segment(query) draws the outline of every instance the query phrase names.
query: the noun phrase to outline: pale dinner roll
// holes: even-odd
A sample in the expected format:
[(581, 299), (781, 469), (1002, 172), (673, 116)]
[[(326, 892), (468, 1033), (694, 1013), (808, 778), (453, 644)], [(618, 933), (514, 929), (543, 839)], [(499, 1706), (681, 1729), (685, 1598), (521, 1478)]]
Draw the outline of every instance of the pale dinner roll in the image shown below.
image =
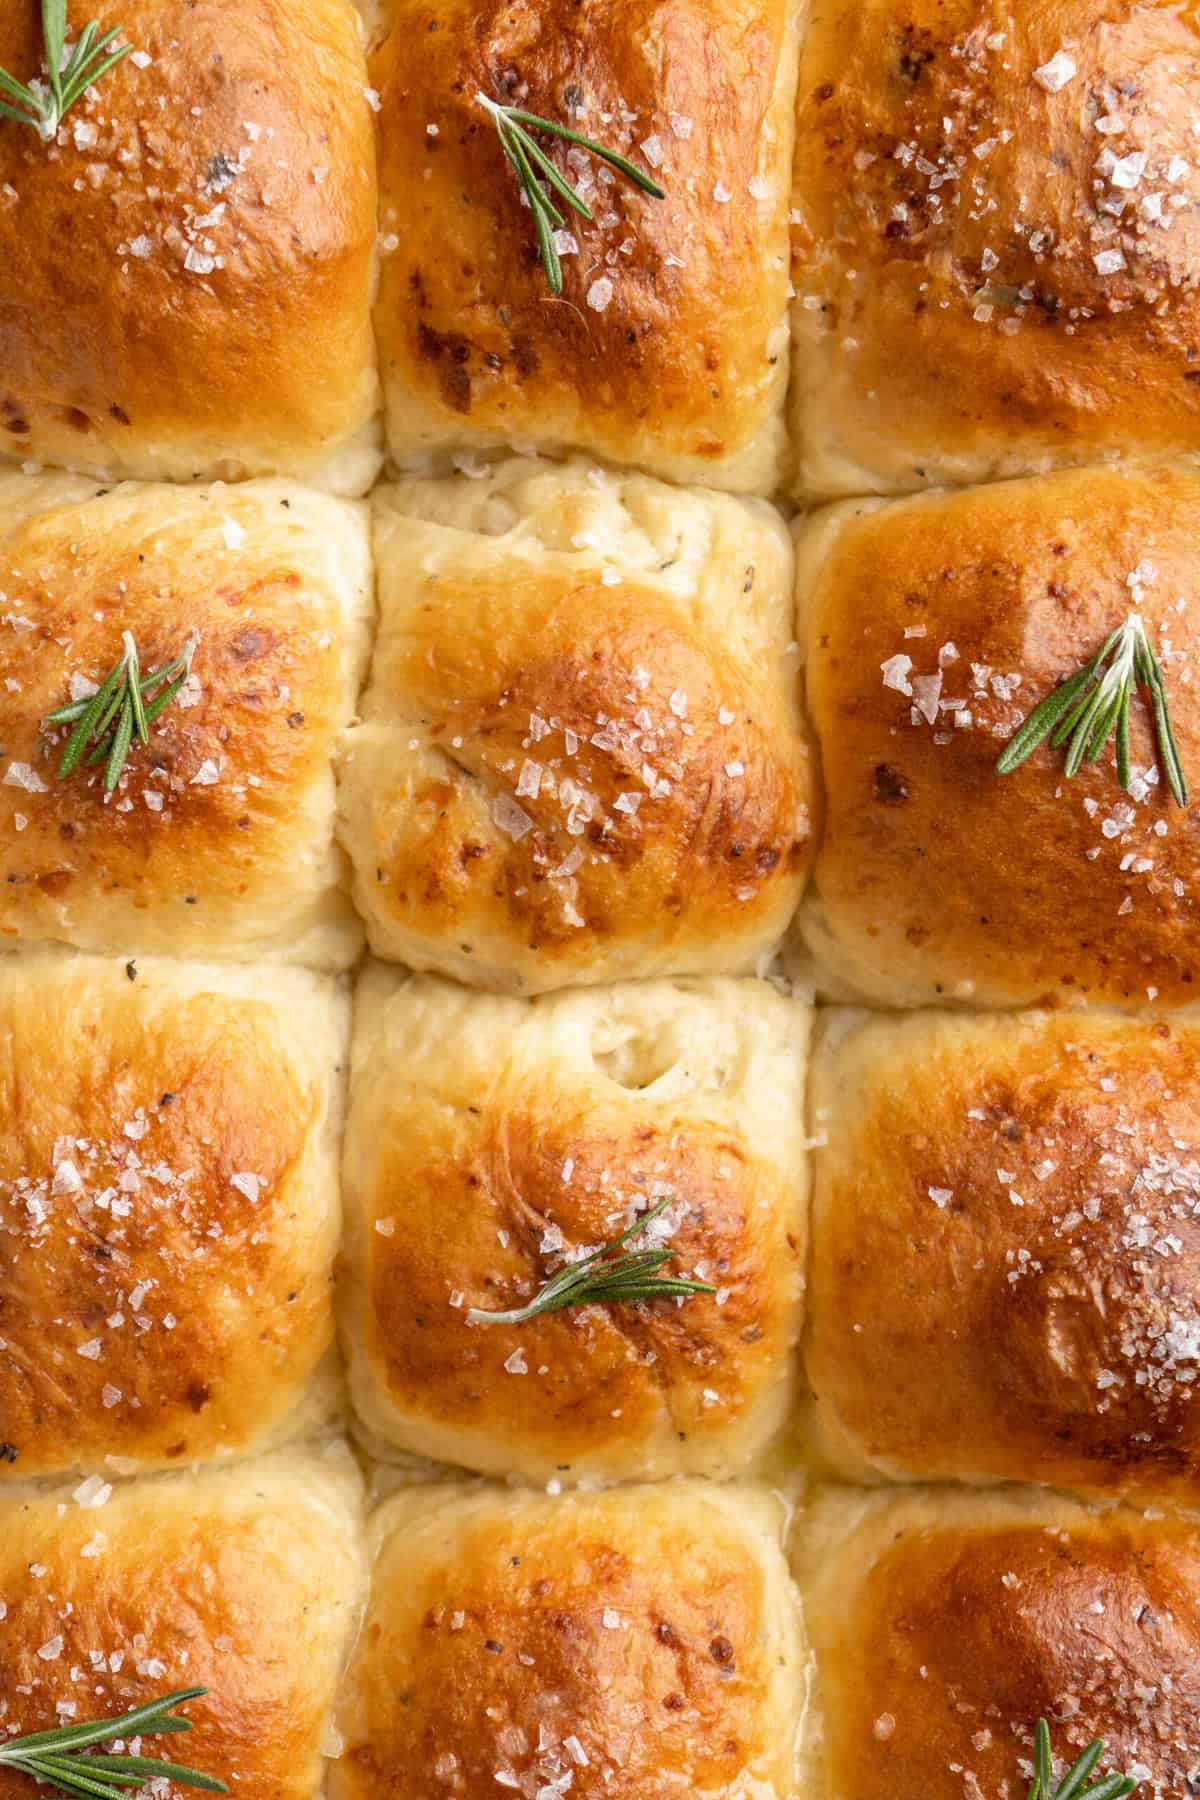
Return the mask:
[[(813, 517), (799, 542), (799, 636), (806, 649), (808, 710), (819, 743), (825, 790), (824, 834), (800, 927), (826, 992), (888, 1007), (959, 1001), (988, 1006), (1094, 1001), (1175, 1007), (1200, 998), (1200, 836), (1196, 829), (1200, 791), (1200, 473), (1170, 464), (1135, 472), (1095, 469), (892, 503), (849, 503)], [(1132, 793), (1120, 790), (1111, 740), (1098, 761), (1068, 780), (1063, 749), (1044, 744), (1012, 774), (998, 775), (995, 763), (1022, 721), (1060, 682), (1081, 669), (1132, 611), (1141, 614), (1160, 664), (1192, 804), (1180, 811), (1160, 777), (1149, 709), (1140, 695), (1131, 706)]]
[(277, 967), (227, 968), (30, 953), (0, 961), (0, 1483), (76, 1468), (121, 1473), (249, 1451), (320, 1427), (334, 1405), (332, 1273), (340, 1221), (337, 1176), (345, 1006), (330, 979)]
[[(489, 0), (382, 0), (385, 34), (369, 70), (380, 104), (381, 265), (376, 321), (391, 454), (407, 468), (466, 447), (577, 448), (674, 479), (754, 492), (772, 492), (782, 472), (788, 353), (788, 209), (800, 0), (632, 0), (588, 9), (585, 22), (576, 0), (547, 0), (531, 9)], [(481, 90), (625, 155), (666, 191), (655, 200), (591, 155), (535, 129), (532, 135), (592, 209), (591, 222), (564, 208), (561, 299), (553, 297), (539, 255), (532, 217), (489, 114), (476, 98)]]
[[(809, 1010), (759, 982), (642, 983), (527, 1001), (479, 996), (431, 978), (406, 979), (375, 964), (359, 984), (344, 1176), (348, 1220), (341, 1329), (356, 1410), (377, 1454), (408, 1451), (500, 1474), (567, 1480), (743, 1470), (762, 1449), (789, 1407), (802, 1295), (806, 1190), (802, 1113)], [(662, 1272), (708, 1282), (717, 1295), (566, 1309), (518, 1325), (471, 1322), (468, 1309), (503, 1311), (525, 1306), (569, 1252), (608, 1244), (649, 1207), (670, 1198), (643, 1247), (672, 1243), (678, 1253)]]
[(1114, 1496), (1200, 1504), (1200, 1026), (1090, 1014), (971, 1016), (932, 1013), (889, 1019), (826, 1012), (813, 1074), (811, 1122), (823, 1145), (815, 1157), (808, 1371), (824, 1455), (849, 1479), (1025, 1479)]
[(1193, 122), (1200, 104), (1200, 14), (1175, 0), (1025, 0), (1003, 6), (970, 0), (812, 0), (799, 77), (793, 208), (794, 368), (791, 409), (800, 496), (911, 490), (933, 483), (979, 481), (1126, 454), (1173, 452), (1200, 448), (1200, 171)]
[[(71, 0), (70, 25), (118, 26), (135, 51), (72, 107), (51, 146), (30, 129), (5, 120), (0, 138), (0, 454), (116, 476), (177, 480), (282, 473), (351, 493), (365, 492), (377, 470), (375, 360), (369, 317), (376, 193), (371, 120), (357, 12), (347, 0)], [(26, 82), (43, 67), (39, 7), (13, 4), (0, 14), (0, 67)]]
[(1162, 1520), (1119, 1509), (1098, 1513), (1053, 1495), (1014, 1490), (988, 1497), (935, 1489), (872, 1497), (847, 1489), (826, 1490), (798, 1534), (797, 1573), (817, 1671), (805, 1731), (803, 1800), (983, 1800), (1024, 1800), (1031, 1784), (1034, 1729), (1040, 1716), (1049, 1721), (1056, 1782), (1095, 1737), (1106, 1743), (1097, 1775), (1128, 1771), (1146, 1800), (1185, 1800), (1200, 1778), (1200, 1533), (1195, 1520)]
[[(142, 1736), (140, 1755), (170, 1758), (223, 1781), (246, 1800), (320, 1800), (334, 1689), (361, 1601), (364, 1573), (360, 1523), (360, 1484), (351, 1459), (292, 1452), (224, 1471), (150, 1478), (110, 1488), (96, 1480), (72, 1489), (13, 1490), (0, 1495), (0, 1739), (117, 1716), (180, 1688), (208, 1688), (179, 1710), (193, 1725), (187, 1734)], [(26, 1775), (0, 1769), (2, 1800), (27, 1800), (34, 1786)]]
[[(106, 492), (84, 477), (0, 475), (0, 947), (43, 938), (99, 951), (286, 958), (340, 968), (354, 959), (361, 941), (334, 841), (333, 745), (355, 708), (373, 610), (365, 509), (280, 482), (193, 489), (128, 484)], [(47, 727), (46, 716), (101, 682), (120, 658), (125, 630), (134, 636), (144, 674), (172, 659), (193, 634), (197, 640), (189, 683), (152, 725), (150, 745), (134, 744), (117, 791), (105, 798), (101, 766), (57, 776), (72, 726)]]
[(586, 465), (512, 459), (478, 480), (410, 481), (376, 495), (375, 529), (381, 620), (361, 728), (349, 737), (340, 773), (340, 835), (354, 862), (356, 899), (376, 955), (484, 987), (527, 992), (635, 976), (749, 971), (777, 946), (798, 901), (807, 870), (815, 778), (800, 723), (787, 533), (766, 504), (671, 488), (642, 477), (611, 475)]
[(498, 1794), (570, 1794), (572, 1800), (791, 1800), (795, 1792), (795, 1741), (804, 1701), (804, 1646), (792, 1585), (778, 1544), (779, 1509), (755, 1489), (689, 1482), (557, 1498), (513, 1494), (486, 1487), (427, 1487), (402, 1493), (377, 1513), (370, 1532), (376, 1556), (370, 1606), (346, 1682), (338, 1723), (345, 1750), (330, 1772), (330, 1800), (378, 1800), (395, 1795), (491, 1800)]

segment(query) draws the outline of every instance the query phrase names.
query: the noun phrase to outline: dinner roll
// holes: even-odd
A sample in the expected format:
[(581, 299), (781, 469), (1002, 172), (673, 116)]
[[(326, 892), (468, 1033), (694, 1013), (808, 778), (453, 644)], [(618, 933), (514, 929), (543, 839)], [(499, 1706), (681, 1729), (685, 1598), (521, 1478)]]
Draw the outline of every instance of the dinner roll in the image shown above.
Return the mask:
[(341, 772), (341, 834), (355, 867), (355, 895), (376, 955), (487, 987), (528, 992), (632, 976), (745, 971), (775, 948), (794, 910), (806, 875), (814, 780), (801, 731), (789, 597), (790, 547), (778, 517), (763, 504), (671, 489), (642, 478), (515, 459), (477, 480), (411, 481), (377, 496), (375, 519), (381, 622), (361, 728), (350, 739)]
[[(220, 1780), (249, 1800), (319, 1800), (330, 1706), (363, 1583), (358, 1482), (351, 1460), (290, 1453), (225, 1471), (151, 1478), (110, 1488), (94, 1480), (75, 1488), (11, 1491), (0, 1498), (0, 1744), (12, 1736), (115, 1717), (180, 1688), (205, 1687), (209, 1692), (179, 1709), (194, 1729), (178, 1736), (142, 1735), (140, 1755), (171, 1758)], [(28, 1777), (0, 1768), (2, 1800), (26, 1800), (34, 1790)]]
[[(362, 937), (344, 888), (342, 857), (334, 846), (333, 742), (354, 711), (373, 606), (364, 509), (278, 482), (203, 490), (128, 485), (106, 493), (82, 477), (0, 474), (0, 947), (42, 938), (97, 951), (215, 954), (229, 960), (271, 955), (340, 968), (354, 959)], [(48, 726), (47, 716), (103, 681), (123, 655), (123, 632), (131, 632), (147, 675), (195, 641), (191, 673), (185, 687), (152, 724), (149, 745), (134, 743), (116, 792), (105, 796), (103, 763), (58, 776), (73, 725)]]
[(925, 1800), (1026, 1796), (1032, 1779), (1034, 1729), (1040, 1716), (1049, 1721), (1056, 1782), (1096, 1736), (1106, 1742), (1095, 1776), (1128, 1771), (1147, 1800), (1184, 1800), (1200, 1774), (1200, 1530), (1195, 1521), (1156, 1521), (1122, 1509), (1096, 1514), (1061, 1498), (1015, 1490), (989, 1497), (933, 1489), (896, 1497), (827, 1489), (801, 1535), (798, 1573), (818, 1674), (806, 1728), (805, 1800), (884, 1800), (920, 1795)]
[(813, 1122), (824, 1143), (815, 1160), (809, 1371), (826, 1456), (848, 1477), (1014, 1479), (1200, 1506), (1200, 1025), (1072, 1014), (991, 1017), (928, 1013), (889, 1019), (831, 1013), (814, 1067)]
[(317, 1428), (331, 1412), (332, 1268), (339, 1227), (336, 1163), (344, 1010), (331, 981), (301, 971), (90, 959), (59, 953), (29, 953), (0, 961), (0, 1484), (77, 1467), (122, 1472), (248, 1451)]
[(999, 1006), (1074, 1000), (1177, 1006), (1200, 997), (1199, 812), (1176, 807), (1162, 777), (1145, 693), (1131, 705), (1131, 793), (1119, 787), (1113, 744), (1071, 780), (1065, 774), (1066, 751), (1043, 744), (1013, 774), (998, 775), (995, 763), (1024, 718), (1066, 678), (1080, 671), (1131, 613), (1141, 614), (1161, 669), (1184, 770), (1200, 794), (1200, 557), (1200, 473), (1162, 465), (1134, 473), (1097, 469), (894, 503), (847, 505), (816, 516), (801, 535), (799, 635), (807, 647), (807, 698), (821, 754), (826, 796), (824, 834), (801, 930), (828, 992), (891, 1007), (957, 1000)]
[[(585, 26), (576, 0), (545, 0), (532, 10), (492, 0), (382, 0), (387, 30), (370, 68), (380, 107), (381, 271), (375, 316), (391, 455), (408, 468), (465, 448), (535, 443), (548, 450), (576, 447), (674, 479), (762, 493), (778, 486), (784, 447), (783, 404), (787, 379), (788, 209), (800, 0), (633, 0), (588, 9)], [(555, 298), (539, 255), (534, 220), (480, 95), (531, 112), (627, 157), (666, 194), (654, 199), (596, 157), (535, 128), (531, 134), (592, 211), (587, 221), (562, 203), (562, 298)]]
[[(354, 1401), (372, 1447), (385, 1456), (400, 1449), (497, 1473), (566, 1480), (742, 1470), (763, 1447), (789, 1406), (802, 1291), (806, 1186), (802, 1117), (809, 1009), (751, 981), (637, 984), (526, 1001), (478, 996), (431, 978), (406, 979), (376, 964), (359, 984), (344, 1176), (349, 1221), (341, 1321)], [(637, 1247), (674, 1247), (661, 1275), (706, 1281), (717, 1293), (570, 1308), (515, 1325), (473, 1321), (469, 1310), (520, 1310), (576, 1253), (612, 1242), (645, 1210), (669, 1201)]]
[(1123, 454), (1191, 450), (1200, 445), (1200, 169), (1193, 122), (1200, 105), (1200, 14), (1175, 0), (1061, 0), (996, 7), (967, 0), (814, 0), (800, 68), (793, 210), (794, 372), (792, 411), (800, 495), (912, 490), (934, 482), (980, 481)]
[[(373, 420), (378, 392), (369, 315), (376, 193), (366, 74), (353, 0), (71, 0), (72, 30), (94, 19), (136, 49), (72, 107), (52, 142), (9, 120), (0, 130), (0, 453), (115, 476), (178, 480), (283, 473), (356, 494), (369, 486), (379, 462)], [(39, 6), (0, 8), (0, 67), (26, 82), (43, 68)]]
[(485, 1488), (431, 1487), (404, 1492), (378, 1512), (371, 1528), (376, 1557), (370, 1605), (346, 1684), (339, 1722), (346, 1749), (331, 1770), (330, 1800), (377, 1800), (400, 1793), (491, 1800), (498, 1793), (634, 1800), (790, 1800), (794, 1792), (794, 1743), (803, 1703), (804, 1651), (792, 1587), (778, 1544), (778, 1510), (756, 1490), (687, 1483), (551, 1499)]

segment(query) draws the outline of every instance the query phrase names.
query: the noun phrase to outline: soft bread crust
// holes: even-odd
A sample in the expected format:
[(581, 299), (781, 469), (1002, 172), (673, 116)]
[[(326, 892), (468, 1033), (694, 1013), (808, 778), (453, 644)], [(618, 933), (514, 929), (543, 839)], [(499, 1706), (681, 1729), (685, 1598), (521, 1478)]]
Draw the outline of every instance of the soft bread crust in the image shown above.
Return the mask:
[[(174, 480), (281, 473), (358, 494), (368, 487), (380, 462), (372, 422), (378, 392), (369, 316), (376, 196), (371, 121), (357, 15), (349, 0), (71, 0), (71, 27), (119, 25), (146, 65), (127, 59), (71, 110), (50, 151), (33, 131), (6, 122), (0, 144), (0, 318), (0, 453), (111, 475)], [(39, 69), (42, 44), (37, 7), (8, 6), (0, 19), (0, 66), (27, 79)]]
[(780, 942), (807, 875), (814, 780), (801, 723), (790, 604), (791, 548), (778, 518), (764, 503), (672, 489), (645, 478), (516, 458), (479, 480), (413, 481), (378, 493), (374, 505), (381, 619), (361, 728), (349, 738), (341, 767), (340, 834), (355, 866), (355, 897), (376, 955), (482, 986), (524, 993), (635, 976), (746, 971)]
[[(374, 1449), (385, 1456), (401, 1449), (493, 1472), (559, 1481), (744, 1470), (778, 1427), (789, 1405), (803, 1289), (805, 1181), (801, 1112), (809, 1011), (760, 982), (644, 983), (528, 1002), (471, 995), (444, 982), (404, 979), (376, 965), (359, 986), (344, 1178), (349, 1227), (342, 1293), (342, 1332), (356, 1409)], [(666, 1271), (708, 1281), (719, 1293), (682, 1301), (567, 1309), (520, 1325), (468, 1323), (466, 1309), (511, 1310), (526, 1304), (567, 1251), (611, 1242), (643, 1209), (673, 1195), (663, 1219), (677, 1254)]]
[(1068, 1013), (994, 1018), (925, 1013), (910, 1018), (865, 1020), (827, 1013), (812, 1086), (813, 1127), (823, 1143), (815, 1158), (808, 1372), (824, 1456), (847, 1478), (1031, 1480), (1156, 1503), (1200, 1504), (1200, 1434), (1195, 1383), (1200, 1364), (1200, 1027)]
[[(535, 443), (545, 449), (576, 447), (674, 479), (766, 493), (778, 486), (783, 448), (782, 410), (787, 376), (787, 216), (800, 0), (552, 0), (534, 7), (493, 0), (386, 0), (390, 29), (370, 66), (380, 97), (381, 270), (376, 317), (391, 453), (405, 467), (461, 447)], [(627, 156), (658, 181), (667, 197), (656, 201), (588, 155), (538, 139), (593, 208), (594, 222), (567, 214), (578, 252), (562, 255), (563, 295), (554, 300), (539, 260), (532, 219), (477, 91), (558, 122)]]
[[(363, 1580), (359, 1482), (351, 1460), (293, 1452), (225, 1471), (145, 1479), (113, 1488), (47, 1489), (0, 1495), (0, 1590), (7, 1607), (0, 1619), (0, 1730), (4, 1737), (117, 1715), (177, 1688), (203, 1686), (209, 1691), (182, 1710), (194, 1728), (184, 1736), (143, 1737), (141, 1754), (176, 1758), (255, 1800), (315, 1800), (322, 1793), (323, 1751), (336, 1682), (361, 1600)], [(0, 1800), (28, 1800), (29, 1777), (0, 1767)]]
[[(1049, 0), (1033, 6), (981, 5), (974, 0), (813, 0), (799, 77), (793, 239), (795, 363), (791, 419), (799, 460), (796, 490), (800, 496), (908, 490), (934, 483), (979, 481), (1118, 455), (1184, 451), (1200, 445), (1200, 308), (1195, 270), (1200, 249), (1200, 182), (1192, 123), (1200, 95), (1200, 21), (1194, 6), (1170, 0)], [(1055, 82), (1058, 55), (1075, 66), (1066, 84), (1050, 92), (1033, 75)]]
[(225, 969), (150, 961), (124, 963), (31, 952), (0, 963), (0, 1484), (78, 1467), (122, 1472), (244, 1452), (317, 1429), (331, 1414), (337, 1390), (326, 1361), (333, 1347), (332, 1270), (340, 1223), (336, 1160), (342, 1108), (338, 1076), (347, 1012), (329, 979), (278, 968)]
[[(244, 960), (267, 954), (338, 968), (353, 960), (361, 941), (334, 841), (333, 741), (354, 714), (373, 606), (365, 509), (280, 482), (192, 489), (130, 484), (105, 492), (83, 477), (0, 474), (0, 866), (0, 946), (50, 939), (95, 951), (209, 954)], [(71, 727), (45, 727), (45, 716), (76, 696), (78, 682), (100, 683), (119, 658), (125, 629), (134, 634), (145, 673), (175, 657), (193, 632), (198, 639), (189, 685), (153, 724), (149, 746), (134, 745), (117, 792), (105, 800), (101, 767), (79, 766), (63, 781), (56, 774)]]
[[(1181, 812), (1159, 778), (1152, 726), (1142, 697), (1132, 707), (1133, 794), (1118, 787), (1112, 746), (1071, 781), (1064, 774), (1065, 752), (1044, 745), (1010, 776), (998, 776), (995, 761), (1022, 720), (1066, 676), (1081, 668), (1132, 610), (1140, 612), (1162, 667), (1184, 770), (1200, 785), (1199, 603), (1197, 593), (1200, 475), (1180, 465), (1133, 472), (1097, 469), (894, 503), (849, 505), (816, 516), (799, 541), (799, 634), (806, 647), (808, 710), (820, 748), (825, 790), (825, 831), (800, 927), (825, 991), (892, 1007), (961, 1000), (987, 1006), (1093, 1001), (1175, 1007), (1196, 999), (1200, 970), (1196, 899), (1200, 874), (1196, 804)], [(885, 683), (886, 663), (907, 656), (909, 694)]]
[(791, 1800), (804, 1650), (793, 1590), (778, 1545), (778, 1511), (755, 1490), (685, 1483), (559, 1498), (433, 1487), (402, 1495), (376, 1514), (371, 1537), (377, 1548), (371, 1604), (347, 1680), (339, 1722), (346, 1749), (331, 1771), (330, 1800), (377, 1800), (401, 1792), (480, 1800), (511, 1788), (529, 1792), (571, 1772), (570, 1793), (579, 1800), (677, 1800), (693, 1794), (721, 1800)]
[(1106, 1741), (1100, 1772), (1131, 1770), (1154, 1800), (1174, 1800), (1190, 1791), (1200, 1759), (1200, 1530), (1194, 1521), (1150, 1519), (1121, 1509), (1097, 1514), (1057, 1497), (1026, 1492), (971, 1498), (945, 1489), (870, 1499), (852, 1490), (827, 1490), (799, 1535), (797, 1567), (806, 1623), (817, 1662), (816, 1706), (806, 1731), (805, 1795), (815, 1800), (893, 1800), (897, 1794), (954, 1800), (970, 1795), (1025, 1796), (1031, 1779), (1033, 1731), (1039, 1716), (1050, 1720), (1057, 1778), (1094, 1737)]

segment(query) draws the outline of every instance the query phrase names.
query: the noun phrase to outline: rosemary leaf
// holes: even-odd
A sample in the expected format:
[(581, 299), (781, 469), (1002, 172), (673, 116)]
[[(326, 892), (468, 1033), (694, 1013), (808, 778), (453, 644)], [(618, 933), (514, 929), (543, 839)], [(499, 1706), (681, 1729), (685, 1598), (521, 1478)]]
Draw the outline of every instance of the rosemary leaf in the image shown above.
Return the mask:
[(577, 1261), (565, 1264), (547, 1280), (532, 1301), (520, 1308), (498, 1313), (472, 1308), (466, 1315), (471, 1323), (520, 1324), (543, 1314), (581, 1305), (636, 1303), (715, 1292), (711, 1285), (681, 1277), (663, 1276), (658, 1273), (675, 1255), (670, 1245), (625, 1252), (623, 1246), (639, 1234), (670, 1205), (673, 1196), (667, 1195), (612, 1241)]
[(1132, 1776), (1115, 1772), (1101, 1778), (1090, 1786), (1086, 1785), (1103, 1752), (1104, 1744), (1102, 1739), (1094, 1739), (1072, 1765), (1056, 1790), (1053, 1786), (1052, 1761), (1049, 1728), (1045, 1718), (1040, 1718), (1035, 1729), (1034, 1758), (1034, 1778), (1028, 1790), (1027, 1800), (1122, 1800), (1123, 1796), (1133, 1793), (1139, 1782)]
[(86, 766), (105, 765), (104, 788), (109, 794), (117, 787), (135, 737), (148, 744), (150, 726), (179, 693), (189, 674), (197, 640), (192, 635), (177, 656), (143, 677), (137, 647), (131, 632), (122, 633), (122, 656), (93, 695), (60, 707), (46, 716), (44, 724), (49, 727), (72, 723), (74, 727), (64, 748), (57, 773), (64, 780), (84, 758)]
[(152, 1780), (167, 1779), (179, 1785), (217, 1793), (228, 1793), (227, 1785), (216, 1778), (178, 1763), (140, 1755), (90, 1755), (85, 1752), (101, 1744), (131, 1740), (141, 1735), (156, 1735), (191, 1730), (191, 1721), (171, 1713), (170, 1709), (207, 1693), (203, 1686), (177, 1690), (116, 1717), (53, 1728), (0, 1742), (0, 1769), (11, 1768), (68, 1795), (89, 1796), (93, 1800), (126, 1800), (127, 1795)]
[(1187, 807), (1188, 791), (1170, 715), (1163, 674), (1139, 614), (1132, 613), (1107, 638), (1092, 658), (1033, 709), (1014, 733), (995, 766), (1001, 776), (1013, 772), (1047, 737), (1053, 750), (1066, 744), (1065, 775), (1075, 777), (1083, 763), (1097, 761), (1115, 731), (1117, 776), (1122, 789), (1129, 791), (1132, 775), (1130, 752), (1130, 711), (1135, 691), (1141, 686), (1149, 697), (1159, 768), (1177, 805)]
[(22, 83), (0, 69), (0, 91), (8, 96), (8, 101), (0, 101), (0, 115), (36, 129), (45, 142), (53, 138), (63, 117), (91, 86), (100, 80), (132, 51), (132, 44), (109, 51), (122, 28), (114, 26), (98, 37), (98, 25), (93, 21), (84, 26), (69, 55), (66, 50), (66, 0), (41, 0), (42, 32), (46, 79)]
[(665, 199), (665, 191), (644, 171), (626, 157), (557, 123), (521, 109), (504, 105), (480, 91), (474, 97), (493, 119), (504, 155), (516, 175), (530, 206), (541, 260), (549, 287), (554, 296), (562, 293), (562, 269), (553, 234), (566, 223), (563, 215), (541, 185), (544, 180), (563, 203), (587, 221), (593, 218), (592, 210), (537, 142), (531, 131), (542, 131), (570, 143), (599, 158), (652, 198)]

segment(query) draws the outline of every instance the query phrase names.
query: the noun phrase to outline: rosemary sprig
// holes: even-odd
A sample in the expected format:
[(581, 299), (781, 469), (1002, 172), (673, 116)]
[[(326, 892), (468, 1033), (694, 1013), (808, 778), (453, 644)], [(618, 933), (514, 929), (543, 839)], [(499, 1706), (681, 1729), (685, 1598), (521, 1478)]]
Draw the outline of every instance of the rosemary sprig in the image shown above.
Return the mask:
[(191, 1720), (171, 1714), (171, 1708), (208, 1692), (203, 1686), (174, 1691), (124, 1714), (109, 1719), (68, 1725), (11, 1739), (0, 1744), (0, 1768), (10, 1767), (67, 1795), (86, 1796), (93, 1800), (128, 1800), (130, 1790), (142, 1788), (152, 1779), (167, 1779), (180, 1785), (218, 1793), (230, 1791), (223, 1781), (182, 1765), (156, 1758), (129, 1754), (87, 1755), (89, 1748), (106, 1743), (191, 1730)]
[(548, 1279), (534, 1299), (520, 1309), (498, 1312), (470, 1308), (466, 1317), (473, 1323), (520, 1324), (540, 1315), (580, 1305), (627, 1303), (716, 1292), (712, 1285), (688, 1279), (661, 1276), (657, 1273), (675, 1254), (670, 1246), (631, 1252), (623, 1252), (623, 1246), (647, 1227), (672, 1201), (670, 1194), (638, 1218), (622, 1235), (576, 1262), (566, 1264)]
[(1052, 1764), (1049, 1728), (1046, 1719), (1039, 1718), (1035, 1732), (1034, 1761), (1034, 1779), (1028, 1791), (1027, 1800), (1118, 1800), (1134, 1791), (1138, 1785), (1136, 1778), (1120, 1773), (1111, 1773), (1086, 1786), (1103, 1752), (1104, 1741), (1096, 1738), (1082, 1753), (1071, 1767), (1057, 1788), (1053, 1787)]
[(1159, 763), (1173, 798), (1180, 807), (1187, 807), (1188, 791), (1170, 718), (1162, 671), (1139, 614), (1132, 613), (1108, 637), (1088, 663), (1059, 686), (1029, 714), (1013, 736), (995, 766), (1001, 775), (1014, 771), (1048, 735), (1054, 749), (1068, 742), (1065, 773), (1073, 778), (1083, 762), (1095, 762), (1115, 729), (1118, 780), (1127, 792), (1131, 786), (1129, 709), (1135, 689), (1142, 686), (1150, 697)]
[(192, 635), (174, 658), (146, 675), (141, 675), (139, 654), (131, 632), (122, 633), (123, 654), (94, 694), (63, 706), (45, 717), (47, 727), (75, 723), (57, 770), (60, 780), (69, 776), (85, 754), (88, 767), (105, 761), (104, 789), (111, 794), (121, 777), (135, 734), (144, 744), (149, 742), (149, 728), (184, 685), (190, 673), (196, 640)]
[(565, 226), (565, 217), (542, 186), (540, 176), (565, 204), (589, 222), (594, 218), (591, 209), (525, 127), (531, 127), (567, 141), (602, 159), (652, 198), (666, 198), (663, 188), (630, 160), (608, 148), (544, 117), (500, 103), (478, 90), (474, 98), (493, 118), (504, 154), (526, 194), (533, 217), (540, 255), (551, 292), (556, 295), (562, 292), (562, 269), (553, 231)]
[(65, 50), (67, 0), (42, 0), (41, 9), (47, 80), (36, 78), (26, 85), (0, 69), (0, 96), (0, 114), (36, 129), (45, 142), (53, 138), (64, 115), (81, 96), (132, 51), (132, 44), (112, 50), (108, 49), (123, 28), (116, 26), (101, 35), (96, 21), (85, 25), (68, 57)]

